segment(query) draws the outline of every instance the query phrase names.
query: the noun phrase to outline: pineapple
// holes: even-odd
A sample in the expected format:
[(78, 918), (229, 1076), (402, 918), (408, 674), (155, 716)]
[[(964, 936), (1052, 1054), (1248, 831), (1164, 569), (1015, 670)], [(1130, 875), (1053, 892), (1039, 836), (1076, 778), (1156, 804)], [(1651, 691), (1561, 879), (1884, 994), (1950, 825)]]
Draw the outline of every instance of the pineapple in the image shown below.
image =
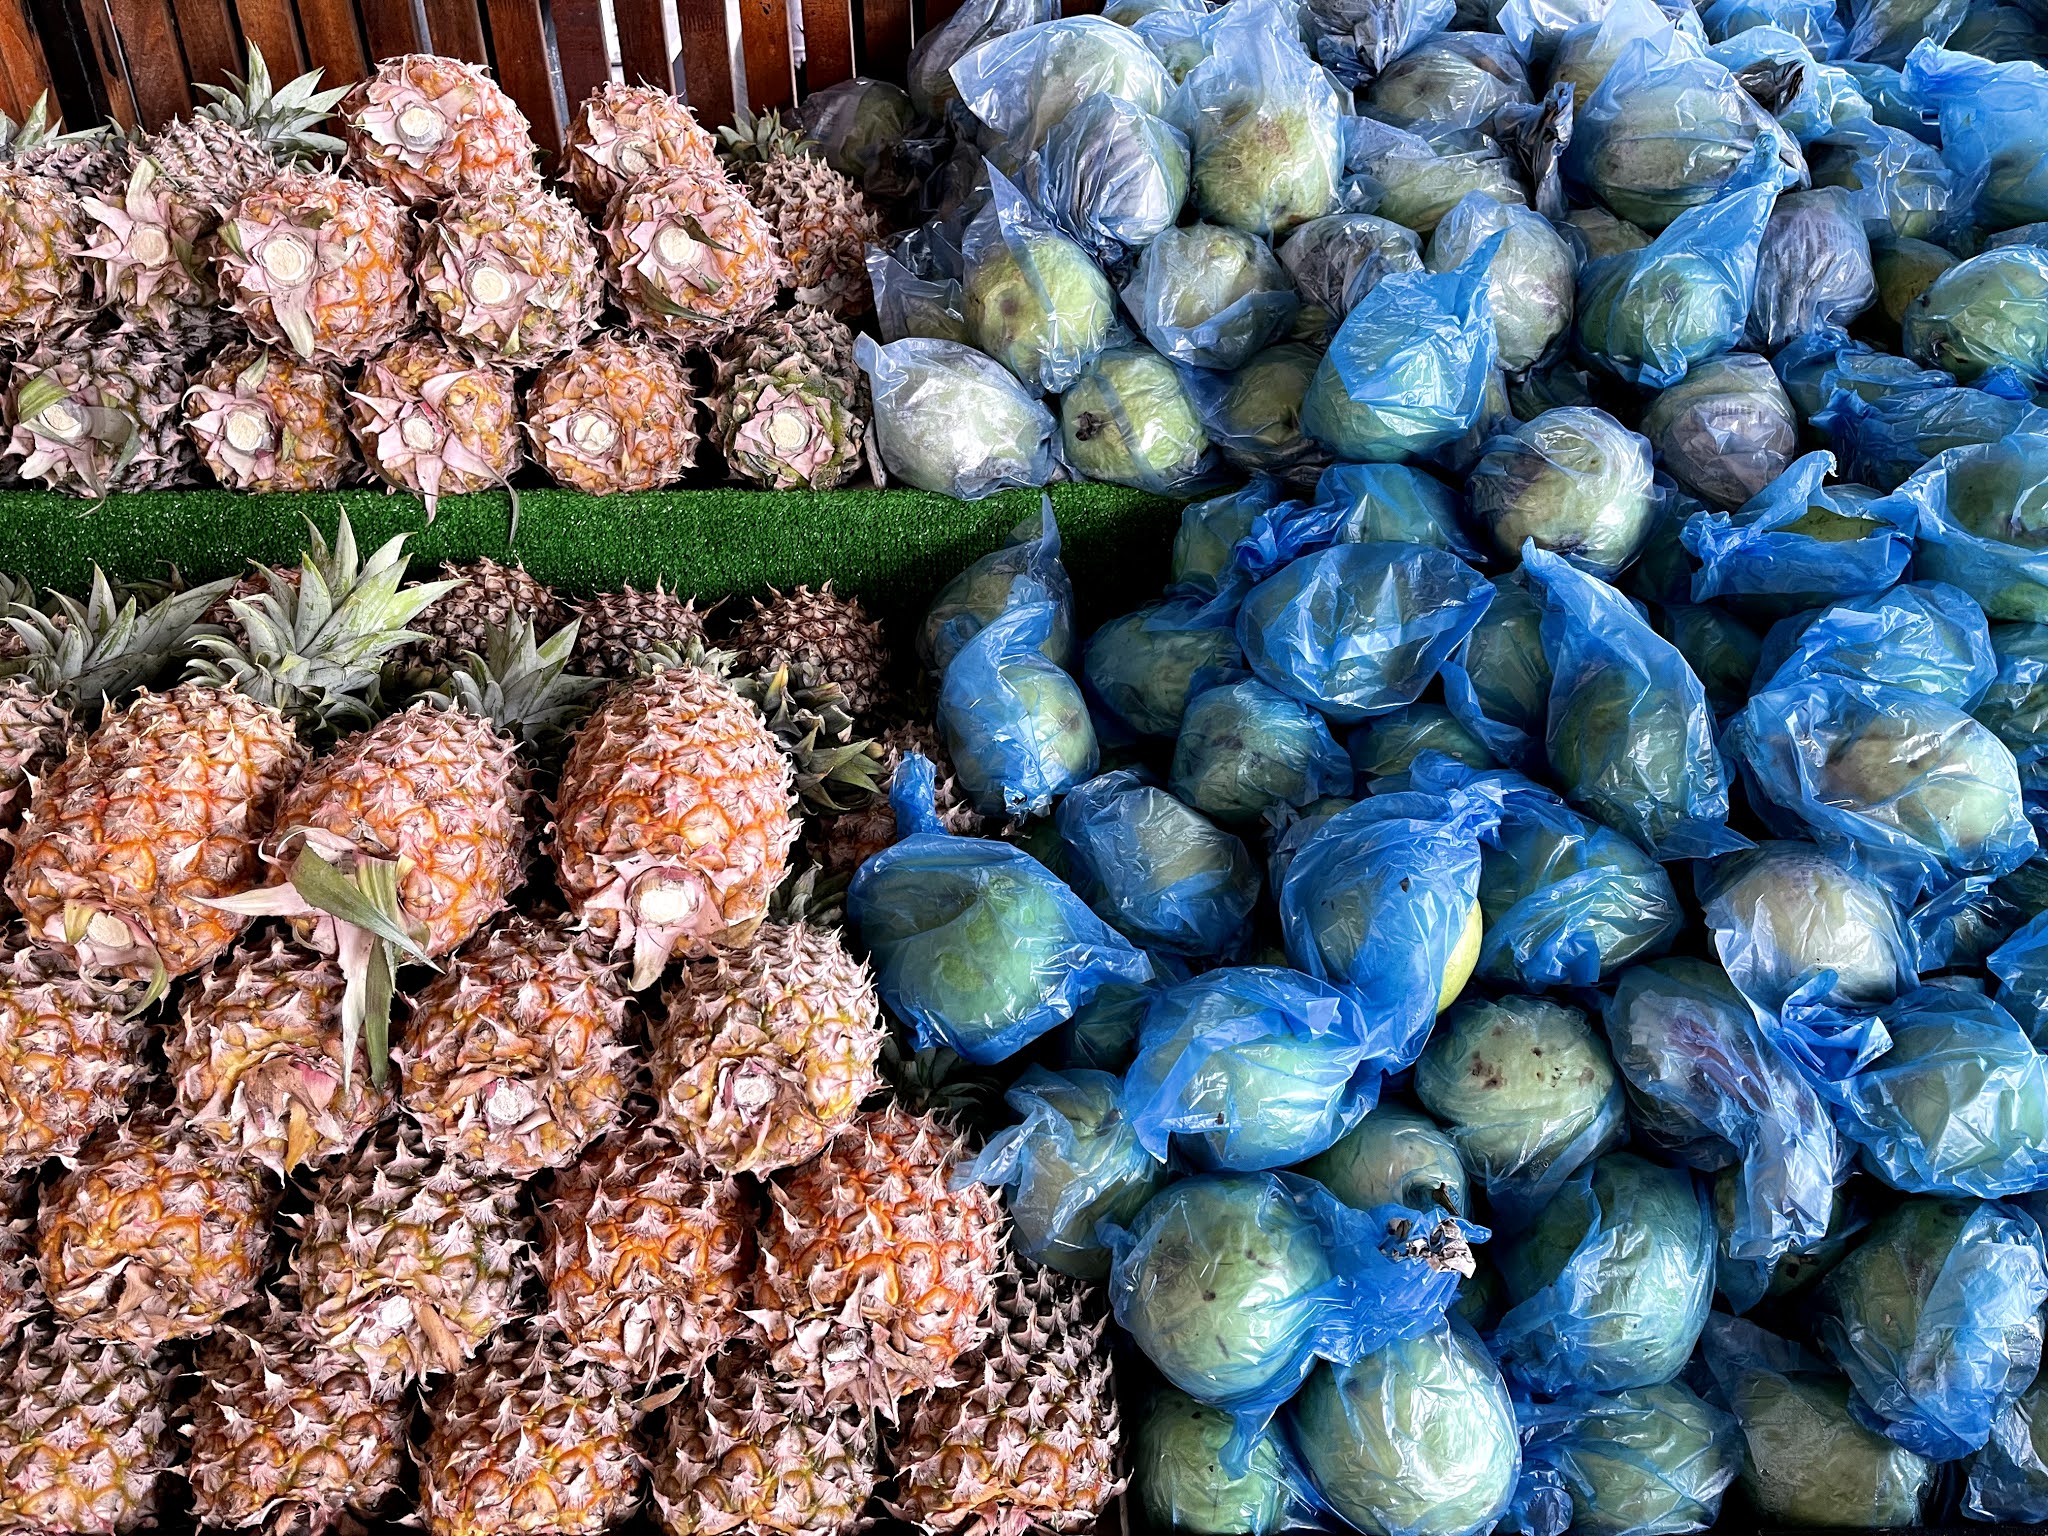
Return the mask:
[(892, 1106), (864, 1117), (811, 1162), (773, 1177), (756, 1282), (756, 1312), (779, 1375), (818, 1388), (827, 1404), (848, 1403), (895, 1418), (901, 1397), (958, 1381), (957, 1366), (986, 1339), (991, 1287), (1002, 1258), (1000, 1207), (988, 1191), (972, 1183), (952, 1188), (965, 1151), (957, 1138), (935, 1121)]
[(283, 1178), (352, 1150), (391, 1110), (394, 1095), (366, 1080), (363, 1061), (344, 1063), (340, 1025), (344, 980), (334, 961), (302, 950), (273, 934), (266, 942), (233, 951), (183, 994), (179, 1028), (169, 1032), (166, 1047), (179, 1115), (188, 1127), (225, 1151), (260, 1163)]
[[(956, 781), (944, 745), (933, 728), (914, 720), (888, 730), (880, 739), (875, 778), (882, 786), (891, 783), (904, 756), (914, 753), (926, 757), (935, 767), (935, 810), (946, 831), (956, 836), (984, 836), (987, 826)], [(879, 794), (851, 810), (822, 819), (808, 846), (813, 857), (830, 873), (849, 878), (865, 860), (897, 841), (899, 831), (887, 796)]]
[(402, 209), (383, 193), (328, 171), (287, 169), (252, 189), (230, 206), (220, 227), (216, 269), (224, 302), (238, 314), (258, 341), (289, 346), (303, 359), (341, 366), (358, 363), (386, 349), (414, 324), (414, 292), (411, 278), (412, 232)]
[(715, 139), (698, 124), (692, 109), (672, 95), (649, 86), (608, 83), (595, 88), (577, 109), (564, 146), (562, 174), (585, 212), (592, 220), (601, 220), (620, 190), (641, 177), (678, 170), (704, 176), (721, 176)]
[(272, 1203), (261, 1173), (157, 1122), (125, 1125), (96, 1137), (42, 1200), (37, 1260), (52, 1311), (79, 1333), (150, 1348), (172, 1339), (208, 1333), (230, 1312), (254, 1299), (265, 1260)]
[(552, 632), (563, 626), (568, 612), (556, 593), (517, 565), (505, 566), (485, 556), (470, 563), (442, 565), (441, 578), (456, 584), (410, 623), (420, 637), (405, 649), (404, 666), (443, 676), (467, 655), (486, 653), (495, 633), (523, 619), (537, 632)]
[(253, 345), (227, 349), (208, 362), (187, 391), (184, 400), (184, 430), (211, 473), (226, 488), (253, 491), (330, 491), (355, 478), (360, 463), (347, 424), (344, 386), (335, 371), (302, 361), (284, 351)]
[(646, 1463), (633, 1438), (639, 1415), (594, 1368), (564, 1363), (548, 1341), (505, 1339), (460, 1373), (433, 1402), (433, 1424), (420, 1453), (421, 1509), (430, 1536), (598, 1536), (629, 1516), (638, 1505)]
[(650, 490), (677, 483), (696, 460), (698, 437), (695, 425), (697, 407), (687, 375), (667, 349), (659, 344), (605, 334), (546, 367), (529, 390), (524, 427), (533, 454), (556, 481), (589, 494)]
[(44, 1299), (35, 1265), (32, 1238), (36, 1179), (34, 1173), (17, 1176), (0, 1176), (0, 1337), (12, 1339), (44, 1310)]
[(115, 184), (127, 174), (129, 142), (115, 124), (103, 124), (74, 132), (64, 132), (50, 121), (48, 95), (42, 94), (19, 125), (0, 112), (0, 162), (22, 171), (55, 179), (79, 194)]
[(0, 1362), (0, 1528), (14, 1536), (122, 1536), (149, 1522), (154, 1512), (156, 1484), (171, 1462), (174, 1447), (166, 1413), (173, 1377), (167, 1365), (123, 1344), (82, 1339), (39, 1322), (10, 1339)]
[(802, 305), (791, 311), (769, 315), (741, 337), (721, 365), (714, 431), (730, 472), (742, 479), (778, 489), (830, 490), (846, 482), (860, 467), (867, 411), (865, 378), (852, 361), (852, 333), (823, 309)]
[(0, 163), (0, 348), (17, 352), (29, 351), (50, 336), (71, 329), (89, 317), (97, 306), (84, 258), (84, 214), (73, 186), (57, 176), (36, 173), (22, 160)]
[(868, 967), (847, 955), (835, 932), (799, 924), (763, 926), (750, 948), (732, 955), (691, 962), (670, 994), (666, 1024), (653, 1030), (651, 1065), (660, 1107), (657, 1121), (679, 1139), (700, 1163), (725, 1174), (769, 1172), (811, 1159), (854, 1119), (860, 1105), (878, 1086), (875, 1064), (887, 1032)]
[(494, 366), (473, 363), (439, 340), (411, 339), (398, 342), (367, 366), (352, 393), (355, 434), (369, 468), (388, 485), (420, 495), (431, 523), (441, 494), (470, 492), (505, 483), (519, 462), (518, 408), (511, 373)]
[(225, 316), (217, 312), (218, 290), (210, 267), (207, 240), (219, 218), (203, 204), (178, 197), (159, 167), (146, 156), (137, 156), (123, 187), (80, 198), (79, 206), (90, 243), (84, 249), (98, 295), (115, 310), (124, 323), (146, 333), (181, 357), (192, 357), (209, 346), (224, 329)]
[(193, 455), (182, 434), (180, 404), (187, 380), (182, 358), (142, 331), (123, 328), (108, 331), (67, 333), (48, 337), (15, 366), (4, 400), (5, 421), (11, 432), (5, 452), (20, 459), (21, 478), (41, 481), (50, 489), (101, 497), (113, 491), (162, 489), (189, 479)]
[(597, 1366), (627, 1385), (646, 1386), (673, 1372), (694, 1373), (742, 1332), (755, 1256), (753, 1204), (735, 1180), (703, 1176), (677, 1145), (651, 1127), (611, 1134), (555, 1179), (539, 1208), (543, 1237), (537, 1260), (547, 1293), (550, 1325), (562, 1336), (568, 1360)]
[(400, 1394), (374, 1389), (366, 1375), (344, 1358), (325, 1355), (300, 1336), (273, 1297), (268, 1315), (245, 1331), (225, 1327), (206, 1340), (195, 1361), (196, 1393), (188, 1409), (189, 1460), (184, 1470), (194, 1492), (194, 1515), (203, 1528), (255, 1528), (310, 1536), (361, 1526), (397, 1493), (405, 1466), (409, 1406)]
[(247, 78), (230, 77), (229, 87), (201, 83), (195, 88), (208, 99), (189, 117), (176, 120), (141, 143), (136, 154), (153, 162), (182, 200), (211, 210), (216, 224), (225, 209), (275, 176), (281, 166), (308, 167), (344, 152), (342, 141), (319, 130), (346, 92), (346, 86), (319, 91), (320, 70), (302, 74), (274, 90), (262, 52), (251, 43)]
[(0, 965), (0, 1175), (28, 1174), (52, 1156), (74, 1158), (93, 1134), (125, 1113), (127, 1092), (137, 1077), (144, 1028), (127, 1010), (131, 1001), (67, 975), (33, 950), (23, 950)]
[(704, 636), (704, 620), (694, 605), (657, 586), (650, 592), (639, 592), (629, 582), (616, 592), (599, 593), (583, 602), (578, 609), (579, 632), (574, 661), (580, 671), (607, 678), (631, 678), (637, 675), (641, 658), (663, 649), (681, 651)]
[(995, 1335), (961, 1385), (941, 1388), (919, 1401), (890, 1455), (898, 1474), (890, 1512), (936, 1536), (1023, 1536), (1035, 1530), (1073, 1536), (1092, 1530), (1125, 1483), (1118, 1475), (1119, 1430), (1109, 1354), (1102, 1341), (1107, 1315), (1091, 1304), (1087, 1288), (1047, 1268), (1027, 1276), (1005, 1275), (995, 1288)]
[(762, 1354), (747, 1346), (724, 1354), (705, 1375), (701, 1392), (681, 1396), (670, 1408), (666, 1433), (653, 1458), (652, 1495), (667, 1536), (723, 1536), (732, 1531), (754, 1536), (852, 1536), (864, 1528), (863, 1509), (877, 1485), (877, 1442), (871, 1415), (844, 1406), (826, 1407), (802, 1387), (779, 1381)]
[(384, 60), (370, 78), (355, 85), (340, 108), (350, 167), (365, 180), (410, 207), (496, 188), (537, 189), (536, 149), (524, 116), (483, 67), (439, 55), (411, 54)]
[(616, 687), (577, 734), (562, 772), (552, 844), (557, 879), (574, 915), (601, 941), (633, 952), (632, 989), (652, 985), (678, 949), (688, 958), (747, 943), (765, 915), (769, 896), (781, 881), (798, 826), (791, 812), (791, 769), (758, 714), (732, 687), (699, 668), (679, 668)]
[(525, 1269), (525, 1234), (516, 1185), (473, 1178), (451, 1162), (432, 1160), (405, 1131), (388, 1127), (316, 1186), (293, 1262), (303, 1304), (302, 1326), (317, 1346), (359, 1365), (376, 1389), (403, 1384), (431, 1372), (456, 1370), (498, 1329), (518, 1317)]
[(454, 197), (426, 227), (423, 247), (414, 274), (424, 313), (446, 340), (477, 360), (522, 368), (537, 367), (571, 351), (596, 328), (605, 297), (590, 227), (568, 199), (540, 188), (500, 188)]
[(853, 182), (825, 162), (817, 146), (773, 111), (755, 117), (742, 106), (736, 112), (736, 126), (719, 130), (728, 162), (738, 170), (750, 195), (774, 231), (781, 251), (790, 266), (796, 298), (851, 319), (871, 308), (872, 294), (866, 268), (866, 250), (884, 238), (882, 221)]
[(754, 612), (735, 629), (731, 643), (745, 665), (757, 671), (785, 667), (799, 687), (837, 686), (851, 715), (865, 716), (882, 703), (886, 695), (885, 676), (890, 660), (881, 625), (870, 619), (858, 599), (837, 597), (828, 581), (818, 593), (802, 585), (786, 596), (777, 590), (767, 604), (755, 602)]
[(630, 182), (607, 212), (604, 228), (610, 280), (630, 321), (683, 346), (710, 346), (751, 324), (772, 307), (785, 269), (771, 230), (740, 188), (719, 174), (683, 169), (652, 175)]

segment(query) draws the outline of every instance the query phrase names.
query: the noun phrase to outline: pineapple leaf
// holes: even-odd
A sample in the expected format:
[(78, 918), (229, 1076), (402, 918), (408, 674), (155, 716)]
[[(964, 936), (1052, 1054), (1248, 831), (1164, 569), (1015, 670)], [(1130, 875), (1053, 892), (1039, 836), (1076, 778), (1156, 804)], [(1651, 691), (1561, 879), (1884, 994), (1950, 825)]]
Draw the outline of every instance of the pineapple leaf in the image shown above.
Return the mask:
[(468, 652), (442, 689), (429, 693), (426, 699), (440, 707), (457, 708), (489, 720), (518, 737), (529, 748), (543, 752), (561, 740), (596, 702), (590, 696), (605, 680), (568, 672), (579, 623), (575, 619), (539, 644), (531, 616), (519, 616), (509, 625), (491, 630), (484, 653)]
[(360, 857), (349, 874), (309, 847), (302, 847), (294, 859), (288, 881), (311, 906), (343, 923), (364, 930), (423, 964), (432, 962), (405, 917), (398, 896), (398, 861)]

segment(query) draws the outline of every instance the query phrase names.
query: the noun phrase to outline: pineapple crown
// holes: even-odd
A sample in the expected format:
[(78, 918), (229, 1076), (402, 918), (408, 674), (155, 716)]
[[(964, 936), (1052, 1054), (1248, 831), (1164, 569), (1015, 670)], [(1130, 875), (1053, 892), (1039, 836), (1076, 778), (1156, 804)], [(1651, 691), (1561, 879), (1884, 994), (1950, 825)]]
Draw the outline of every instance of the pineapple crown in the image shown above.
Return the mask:
[(321, 92), (317, 89), (322, 73), (318, 68), (296, 77), (275, 90), (260, 48), (250, 43), (247, 77), (230, 76), (230, 86), (197, 85), (210, 100), (198, 109), (199, 114), (242, 131), (282, 162), (308, 162), (345, 153), (345, 145), (339, 138), (316, 130), (348, 91), (346, 85)]
[(1005, 1084), (993, 1070), (972, 1064), (948, 1047), (936, 1046), (916, 1049), (894, 1028), (881, 1047), (877, 1065), (893, 1099), (914, 1114), (935, 1114), (951, 1124), (964, 1122), (985, 1128), (1002, 1099)]
[(815, 928), (842, 929), (846, 920), (845, 900), (851, 877), (847, 872), (829, 873), (816, 863), (786, 877), (770, 896), (767, 921), (784, 925), (805, 924)]
[(25, 678), (42, 692), (76, 709), (92, 709), (130, 693), (150, 681), (200, 630), (202, 615), (234, 585), (231, 579), (159, 596), (116, 587), (96, 565), (86, 602), (52, 590), (50, 613), (27, 602), (25, 588), (5, 577), (6, 622), (24, 644), (24, 654), (5, 663), (6, 674)]
[(734, 125), (720, 127), (718, 131), (725, 157), (735, 166), (766, 163), (770, 160), (815, 153), (817, 146), (800, 129), (784, 121), (779, 111), (772, 109), (756, 116), (743, 106), (737, 106)]
[(437, 581), (405, 586), (405, 534), (397, 535), (362, 561), (345, 511), (332, 547), (308, 519), (308, 542), (296, 586), (283, 572), (258, 566), (268, 591), (228, 602), (247, 639), (241, 644), (225, 635), (202, 636), (189, 674), (217, 686), (236, 686), (252, 698), (276, 708), (299, 725), (337, 732), (347, 724), (373, 724), (377, 714), (366, 699), (379, 680), (381, 662), (392, 652), (421, 637), (404, 626), (459, 581)]
[(121, 137), (119, 130), (108, 124), (71, 132), (62, 131), (61, 124), (51, 119), (47, 92), (38, 97), (34, 105), (19, 123), (0, 112), (0, 161), (11, 160), (61, 144), (82, 144), (115, 140)]
[(441, 707), (458, 709), (488, 719), (515, 736), (532, 751), (545, 752), (560, 742), (596, 701), (589, 696), (604, 680), (568, 672), (579, 625), (573, 620), (540, 643), (531, 617), (522, 616), (489, 632), (484, 653), (468, 652), (442, 687), (425, 694), (427, 700)]

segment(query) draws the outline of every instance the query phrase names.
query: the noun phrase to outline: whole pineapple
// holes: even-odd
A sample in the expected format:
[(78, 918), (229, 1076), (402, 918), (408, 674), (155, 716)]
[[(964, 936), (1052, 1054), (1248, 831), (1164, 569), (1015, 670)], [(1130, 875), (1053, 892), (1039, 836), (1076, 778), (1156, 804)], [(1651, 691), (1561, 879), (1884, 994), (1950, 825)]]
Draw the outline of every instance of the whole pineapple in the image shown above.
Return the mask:
[(303, 1305), (302, 1327), (320, 1348), (355, 1362), (379, 1390), (461, 1366), (494, 1332), (520, 1315), (526, 1244), (516, 1185), (471, 1177), (452, 1162), (430, 1159), (408, 1132), (388, 1127), (315, 1187), (293, 1262)]
[(271, 1198), (260, 1172), (157, 1122), (102, 1131), (44, 1197), (39, 1220), (38, 1264), (52, 1311), (79, 1333), (150, 1348), (172, 1339), (205, 1333), (256, 1296), (269, 1234)]
[(181, 357), (192, 357), (210, 345), (224, 329), (225, 316), (217, 312), (218, 291), (211, 268), (207, 238), (218, 224), (218, 215), (202, 203), (180, 198), (154, 161), (140, 155), (122, 186), (82, 197), (79, 204), (89, 243), (83, 253), (90, 266), (97, 294), (130, 326), (147, 333)]
[(763, 926), (747, 950), (687, 964), (670, 994), (666, 1022), (653, 1030), (650, 1063), (659, 1103), (658, 1120), (704, 1165), (725, 1174), (766, 1173), (808, 1160), (846, 1127), (878, 1084), (875, 1065), (887, 1032), (868, 967), (848, 956), (834, 931), (799, 924)]
[(781, 252), (789, 264), (797, 299), (848, 318), (857, 318), (871, 307), (872, 295), (866, 267), (866, 250), (883, 239), (883, 223), (856, 184), (826, 163), (816, 145), (774, 111), (755, 117), (742, 106), (737, 110), (735, 126), (719, 130), (728, 162), (738, 170), (750, 195), (775, 232)]
[(456, 583), (409, 624), (419, 637), (408, 646), (402, 656), (404, 666), (441, 675), (462, 661), (466, 655), (484, 653), (495, 632), (524, 619), (539, 633), (551, 633), (562, 627), (568, 612), (557, 594), (518, 565), (503, 565), (485, 556), (471, 562), (443, 564), (439, 574), (443, 580)]
[(79, 325), (98, 307), (83, 254), (85, 242), (84, 214), (73, 186), (56, 175), (38, 174), (21, 160), (0, 164), (0, 348), (25, 353), (46, 338)]
[(311, 166), (343, 152), (342, 141), (320, 130), (347, 87), (318, 90), (321, 70), (301, 74), (275, 90), (261, 49), (249, 44), (247, 77), (230, 77), (230, 85), (198, 84), (194, 88), (206, 98), (190, 116), (177, 119), (142, 142), (135, 153), (155, 164), (180, 200), (210, 210), (216, 223), (228, 207), (275, 176), (281, 166)]
[(184, 1470), (194, 1493), (193, 1515), (203, 1527), (301, 1533), (312, 1536), (363, 1524), (398, 1492), (405, 1465), (409, 1406), (399, 1393), (374, 1389), (368, 1377), (345, 1358), (324, 1353), (295, 1331), (292, 1318), (273, 1301), (267, 1316), (245, 1330), (223, 1327), (200, 1346), (193, 1373), (198, 1387), (188, 1412), (189, 1458)]
[(613, 1132), (555, 1178), (538, 1207), (543, 1236), (537, 1262), (548, 1296), (548, 1322), (563, 1340), (566, 1359), (596, 1366), (629, 1385), (644, 1386), (675, 1372), (694, 1373), (743, 1331), (755, 1255), (753, 1204), (736, 1180), (704, 1176), (677, 1144), (651, 1127)]
[(661, 649), (681, 651), (705, 635), (704, 618), (693, 604), (665, 590), (658, 582), (653, 591), (641, 592), (628, 583), (618, 590), (594, 595), (579, 606), (575, 664), (579, 671), (611, 679), (636, 677), (641, 658)]
[(253, 345), (229, 348), (210, 359), (183, 397), (185, 434), (218, 481), (226, 488), (251, 491), (323, 491), (336, 489), (355, 477), (361, 465), (347, 424), (345, 390), (338, 373), (273, 348)]
[(1110, 1358), (1102, 1340), (1107, 1316), (1082, 1284), (1046, 1268), (1026, 1276), (1007, 1274), (996, 1284), (993, 1337), (958, 1385), (940, 1388), (920, 1400), (890, 1453), (898, 1474), (890, 1512), (937, 1536), (1019, 1536), (1034, 1530), (1076, 1536), (1095, 1529), (1105, 1508), (1124, 1488), (1118, 1472), (1119, 1429)]
[(870, 619), (858, 599), (837, 596), (828, 580), (819, 592), (800, 585), (787, 595), (775, 590), (767, 604), (756, 601), (753, 613), (736, 627), (730, 642), (746, 666), (756, 670), (786, 667), (799, 687), (837, 686), (851, 715), (866, 716), (884, 702), (890, 657), (880, 624)]
[(328, 171), (285, 169), (232, 203), (220, 227), (216, 268), (224, 302), (238, 314), (258, 341), (289, 346), (302, 358), (344, 367), (378, 354), (413, 327), (412, 230), (398, 203), (375, 189)]
[(484, 67), (441, 55), (413, 54), (383, 60), (371, 77), (354, 86), (339, 109), (350, 165), (361, 177), (412, 208), (460, 194), (485, 192), (497, 187), (530, 188), (537, 186), (536, 149), (525, 118)]
[(452, 198), (427, 225), (414, 275), (424, 314), (448, 342), (478, 360), (522, 368), (538, 367), (574, 349), (597, 325), (605, 296), (589, 224), (566, 198), (538, 188), (497, 188)]
[(652, 1494), (661, 1525), (669, 1536), (723, 1536), (731, 1531), (761, 1536), (849, 1536), (863, 1528), (863, 1509), (877, 1485), (877, 1446), (872, 1415), (843, 1405), (826, 1406), (803, 1387), (780, 1380), (762, 1353), (746, 1346), (723, 1354), (704, 1375), (701, 1391), (680, 1396), (670, 1408), (666, 1432), (652, 1459)]
[(964, 1151), (959, 1139), (933, 1120), (892, 1106), (864, 1117), (811, 1162), (772, 1178), (756, 1283), (756, 1312), (779, 1375), (818, 1388), (827, 1404), (848, 1403), (895, 1418), (901, 1397), (958, 1381), (957, 1365), (985, 1342), (992, 1284), (1002, 1259), (1000, 1207), (990, 1192), (975, 1184), (951, 1188)]
[(562, 150), (562, 173), (588, 217), (600, 221), (619, 192), (630, 182), (667, 171), (680, 170), (708, 176), (721, 174), (715, 138), (698, 124), (692, 109), (673, 95), (649, 86), (607, 83), (594, 89), (578, 107)]
[(419, 338), (401, 341), (368, 364), (351, 393), (355, 435), (369, 469), (388, 485), (420, 495), (431, 522), (441, 495), (472, 492), (505, 483), (518, 464), (520, 445), (516, 391), (509, 371), (473, 362), (439, 340)]
[(720, 174), (684, 169), (649, 175), (629, 183), (610, 207), (604, 225), (609, 277), (630, 321), (683, 346), (708, 346), (753, 323), (773, 306), (785, 268), (770, 228), (740, 188)]
[(52, 178), (79, 193), (115, 185), (125, 176), (129, 161), (129, 142), (117, 124), (107, 123), (68, 133), (51, 120), (48, 93), (42, 93), (19, 125), (0, 112), (0, 160), (22, 171)]
[(830, 490), (848, 481), (861, 467), (867, 408), (865, 378), (853, 362), (851, 332), (825, 309), (802, 305), (790, 311), (770, 314), (741, 336), (722, 363), (713, 431), (729, 470), (738, 478), (778, 489)]
[(122, 1343), (89, 1340), (38, 1322), (9, 1340), (0, 1356), (0, 1512), (0, 1529), (23, 1536), (121, 1536), (148, 1523), (154, 1515), (156, 1485), (171, 1463), (174, 1447), (167, 1409), (173, 1374), (165, 1363)]
[(23, 950), (0, 964), (0, 1176), (31, 1172), (51, 1157), (74, 1158), (96, 1131), (125, 1114), (127, 1092), (137, 1076), (145, 1028), (130, 1012), (133, 1000), (83, 981), (34, 950)]
[(528, 392), (524, 427), (531, 451), (551, 477), (563, 485), (590, 494), (651, 490), (677, 483), (695, 462), (699, 439), (695, 424), (697, 404), (687, 375), (664, 345), (605, 334), (545, 367)]
[(113, 491), (162, 489), (189, 479), (193, 454), (182, 433), (181, 402), (187, 379), (182, 357), (143, 332), (122, 327), (111, 331), (79, 331), (47, 338), (15, 366), (4, 401), (8, 454), (20, 460), (18, 471), (24, 480), (41, 480), (48, 489), (98, 497)]
[(352, 1064), (343, 1060), (343, 976), (334, 961), (302, 950), (273, 933), (266, 941), (230, 952), (181, 997), (180, 1026), (167, 1034), (166, 1049), (179, 1113), (187, 1126), (217, 1146), (290, 1178), (298, 1169), (347, 1153), (392, 1110), (393, 1094), (371, 1082), (362, 1050)]
[(702, 670), (684, 666), (616, 687), (577, 734), (562, 773), (551, 849), (559, 884), (574, 914), (602, 942), (633, 951), (632, 989), (650, 986), (677, 951), (689, 958), (748, 942), (766, 913), (769, 896), (781, 881), (798, 826), (791, 812), (791, 769), (757, 712), (727, 684)]

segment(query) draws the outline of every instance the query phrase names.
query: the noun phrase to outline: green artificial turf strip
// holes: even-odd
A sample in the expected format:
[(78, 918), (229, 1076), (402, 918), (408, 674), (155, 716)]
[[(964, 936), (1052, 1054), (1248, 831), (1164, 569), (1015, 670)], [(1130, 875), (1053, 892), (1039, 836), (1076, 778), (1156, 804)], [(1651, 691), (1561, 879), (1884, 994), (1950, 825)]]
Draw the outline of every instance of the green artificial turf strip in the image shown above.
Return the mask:
[[(518, 542), (507, 545), (511, 505), (505, 492), (444, 498), (430, 526), (417, 498), (363, 490), (321, 495), (258, 495), (212, 490), (115, 495), (98, 504), (41, 492), (0, 492), (0, 571), (70, 593), (84, 590), (95, 562), (116, 579), (158, 578), (170, 564), (195, 583), (243, 572), (249, 560), (294, 564), (303, 543), (303, 516), (311, 516), (329, 535), (344, 504), (363, 550), (405, 531), (416, 573), (443, 559), (518, 558), (536, 578), (569, 594), (659, 580), (686, 595), (711, 599), (830, 579), (888, 620), (915, 619), (938, 587), (979, 555), (1005, 544), (1019, 521), (1037, 519), (1041, 493), (1023, 490), (969, 503), (918, 491), (850, 491), (818, 494), (721, 489), (594, 497), (555, 488), (520, 492)], [(1164, 579), (1179, 506), (1138, 492), (1100, 484), (1072, 484), (1052, 489), (1068, 567), (1084, 610), (1099, 615), (1118, 613), (1157, 593)]]

